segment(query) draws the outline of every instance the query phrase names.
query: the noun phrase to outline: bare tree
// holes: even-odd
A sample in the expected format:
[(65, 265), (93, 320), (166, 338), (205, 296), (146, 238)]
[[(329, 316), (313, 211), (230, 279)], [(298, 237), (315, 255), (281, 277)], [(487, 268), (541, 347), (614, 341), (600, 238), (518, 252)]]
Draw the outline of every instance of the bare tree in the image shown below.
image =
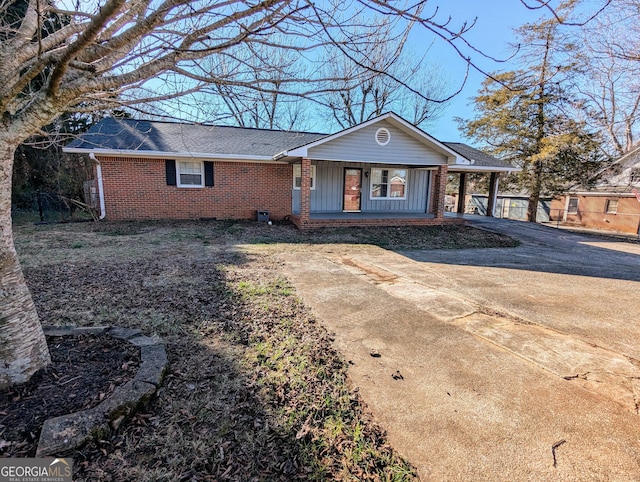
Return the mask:
[(638, 119), (640, 112), (640, 63), (634, 58), (640, 39), (640, 1), (630, 0), (616, 3), (594, 21), (574, 33), (574, 40), (579, 56), (579, 62), (581, 73), (576, 82), (576, 89), (583, 101), (581, 106), (586, 114), (585, 118), (589, 125), (602, 131), (606, 137), (606, 151), (613, 156), (619, 156), (627, 152), (633, 147), (638, 134)]
[[(640, 25), (638, 22), (640, 18), (640, 0), (616, 0), (597, 18), (599, 26), (608, 30), (617, 32), (618, 35), (607, 35), (608, 53), (616, 58), (636, 62), (640, 61)], [(592, 32), (599, 34), (594, 28)], [(605, 35), (609, 33), (605, 31)]]
[[(349, 8), (328, 2), (320, 6), (308, 1), (277, 0), (212, 2), (205, 0), (110, 0), (88, 4), (95, 6), (93, 11), (64, 10), (64, 3), (48, 3), (44, 0), (0, 1), (0, 104), (2, 115), (0, 126), (0, 224), (2, 231), (0, 253), (1, 305), (0, 320), (0, 386), (26, 380), (32, 373), (49, 362), (49, 355), (36, 310), (24, 280), (13, 242), (11, 219), (11, 181), (14, 153), (19, 144), (66, 111), (86, 110), (164, 100), (196, 91), (209, 84), (236, 85), (272, 94), (275, 90), (261, 83), (253, 84), (235, 72), (214, 73), (204, 68), (206, 58), (237, 60), (237, 48), (267, 45), (277, 50), (302, 53), (333, 45), (342, 53), (365, 65), (367, 60), (359, 55), (358, 46), (366, 42), (367, 26), (354, 25), (354, 19), (374, 6), (377, 14), (390, 14), (407, 21), (399, 29), (411, 29), (410, 20), (419, 13), (415, 8), (389, 10), (385, 2), (366, 4), (353, 3)], [(52, 15), (66, 20), (45, 36), (41, 27)], [(286, 36), (287, 44), (278, 45), (273, 40), (279, 33)], [(283, 78), (280, 83), (285, 88), (300, 79)], [(333, 35), (340, 35), (343, 45), (335, 41)], [(435, 23), (433, 29), (443, 29)]]
[[(311, 59), (319, 58), (318, 52), (329, 46), (334, 50), (336, 59), (345, 58), (370, 72), (383, 73), (386, 65), (374, 65), (367, 56), (371, 35), (379, 18), (393, 18), (393, 30), (386, 42), (395, 43), (398, 53), (409, 30), (419, 28), (452, 47), (455, 54), (473, 68), (471, 55), (481, 55), (464, 38), (472, 23), (453, 27), (449, 17), (442, 17), (437, 8), (424, 15), (427, 0), (406, 3), (382, 0), (328, 0), (321, 2), (306, 0), (226, 0), (99, 0), (72, 5), (71, 0), (2, 0), (0, 5), (0, 226), (2, 232), (0, 245), (0, 386), (22, 381), (50, 360), (35, 307), (25, 283), (13, 242), (11, 219), (11, 181), (14, 153), (20, 143), (65, 112), (89, 111), (163, 101), (196, 92), (208, 85), (233, 85), (273, 94), (277, 90), (267, 82), (250, 82), (236, 72), (212, 72), (204, 58), (237, 62), (238, 50), (267, 46)], [(282, 77), (277, 89), (303, 97), (331, 87), (330, 79), (313, 77), (302, 89), (298, 78)], [(415, 95), (428, 98), (416, 88), (405, 85)], [(52, 19), (61, 19), (50, 29), (43, 28)], [(401, 83), (407, 81), (388, 73), (389, 77)], [(278, 44), (279, 33), (287, 39), (286, 43)], [(544, 6), (543, 0), (531, 0), (535, 4)]]
[(326, 76), (340, 80), (334, 84), (334, 88), (314, 97), (329, 119), (343, 129), (366, 121), (389, 111), (394, 111), (406, 118), (415, 125), (427, 124), (434, 121), (443, 111), (452, 93), (446, 93), (446, 82), (439, 70), (426, 63), (427, 49), (421, 57), (403, 47), (408, 38), (399, 38), (395, 44), (388, 43), (389, 31), (393, 31), (393, 19), (383, 18), (370, 35), (370, 41), (365, 45), (364, 53), (370, 63), (376, 67), (375, 71), (353, 62), (348, 58), (330, 60), (333, 53), (327, 51), (325, 67)]
[[(291, 44), (291, 51), (269, 45), (251, 45), (243, 51), (239, 48), (232, 63), (227, 59), (209, 59), (211, 76), (215, 78), (224, 76), (233, 70), (250, 86), (222, 83), (214, 83), (204, 89), (200, 93), (202, 116), (209, 121), (223, 122), (245, 127), (290, 130), (294, 128), (301, 129), (304, 122), (302, 102), (302, 98), (296, 91), (302, 87), (309, 75), (305, 72), (306, 67)], [(270, 40), (280, 46), (287, 44), (287, 39), (280, 35)], [(300, 84), (289, 84), (288, 79), (301, 79)]]

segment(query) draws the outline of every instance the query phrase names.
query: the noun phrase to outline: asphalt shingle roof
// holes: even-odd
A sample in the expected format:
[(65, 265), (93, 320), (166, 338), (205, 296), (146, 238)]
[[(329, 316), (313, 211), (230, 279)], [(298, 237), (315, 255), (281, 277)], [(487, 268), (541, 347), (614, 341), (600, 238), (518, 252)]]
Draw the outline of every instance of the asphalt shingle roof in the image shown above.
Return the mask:
[(456, 142), (443, 142), (444, 145), (453, 150), (467, 159), (473, 161), (473, 166), (486, 167), (495, 167), (514, 168), (511, 164), (500, 160), (479, 150), (465, 144)]
[[(265, 156), (272, 157), (284, 151), (305, 145), (327, 136), (321, 133), (297, 132), (222, 126), (127, 119), (104, 118), (75, 140), (65, 147), (69, 149), (96, 149), (185, 154), (232, 156)], [(491, 167), (508, 168), (512, 166), (466, 144), (454, 142), (443, 142), (446, 146), (472, 162), (475, 167)]]
[(176, 153), (220, 154), (250, 156), (273, 156), (287, 149), (294, 148), (326, 136), (326, 134), (316, 133), (293, 132), (220, 126), (126, 119), (105, 118), (90, 128), (91, 129), (65, 147), (73, 149), (105, 149), (112, 150), (149, 151)]

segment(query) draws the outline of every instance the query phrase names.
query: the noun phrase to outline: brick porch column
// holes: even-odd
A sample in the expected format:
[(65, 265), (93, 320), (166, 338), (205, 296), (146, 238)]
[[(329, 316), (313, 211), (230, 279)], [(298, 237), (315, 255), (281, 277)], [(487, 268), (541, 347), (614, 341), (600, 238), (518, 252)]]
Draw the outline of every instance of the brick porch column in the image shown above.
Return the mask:
[(445, 199), (447, 182), (448, 176), (448, 165), (442, 165), (438, 167), (436, 176), (436, 180), (434, 196), (434, 212), (435, 218), (443, 218), (444, 216)]
[(487, 212), (486, 216), (494, 217), (494, 213), (497, 202), (498, 186), (499, 177), (499, 173), (495, 172), (491, 172), (490, 177), (488, 199)]
[(464, 214), (466, 201), (466, 173), (462, 171), (459, 175), (459, 186), (458, 197), (457, 214)]
[(301, 179), (300, 202), (300, 223), (302, 227), (308, 224), (310, 219), (310, 208), (311, 174), (311, 163), (309, 158), (303, 158), (301, 162)]

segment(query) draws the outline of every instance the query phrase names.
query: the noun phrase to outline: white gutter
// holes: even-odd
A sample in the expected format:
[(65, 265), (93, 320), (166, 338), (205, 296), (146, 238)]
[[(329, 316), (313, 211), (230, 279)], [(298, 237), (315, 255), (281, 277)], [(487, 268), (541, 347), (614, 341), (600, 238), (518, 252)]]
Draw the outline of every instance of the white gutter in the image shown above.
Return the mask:
[(99, 220), (103, 220), (106, 216), (105, 204), (104, 195), (103, 181), (101, 165), (100, 161), (96, 158), (95, 154), (91, 152), (89, 155), (90, 159), (96, 162), (96, 168), (98, 188), (98, 192), (100, 207), (100, 211)]
[(496, 177), (495, 182), (495, 190), (492, 201), (492, 212), (490, 213), (490, 217), (496, 217), (495, 214), (497, 206), (497, 201), (499, 190), (499, 176), (494, 176)]
[(508, 173), (515, 172), (519, 172), (523, 169), (515, 167), (479, 166), (465, 165), (458, 164), (453, 165), (449, 165), (448, 171), (451, 172), (504, 172)]
[(574, 196), (582, 196), (605, 197), (628, 197), (632, 198), (637, 196), (630, 192), (600, 191), (568, 191), (564, 193), (567, 197)]
[[(186, 153), (159, 151), (123, 150), (101, 149), (92, 148), (90, 149), (80, 148), (63, 148), (63, 152), (67, 153), (97, 155), (113, 157), (153, 158), (168, 159), (207, 159), (225, 161), (229, 161), (269, 163), (274, 163), (273, 156), (242, 155), (211, 153)], [(280, 163), (286, 164), (284, 161)]]

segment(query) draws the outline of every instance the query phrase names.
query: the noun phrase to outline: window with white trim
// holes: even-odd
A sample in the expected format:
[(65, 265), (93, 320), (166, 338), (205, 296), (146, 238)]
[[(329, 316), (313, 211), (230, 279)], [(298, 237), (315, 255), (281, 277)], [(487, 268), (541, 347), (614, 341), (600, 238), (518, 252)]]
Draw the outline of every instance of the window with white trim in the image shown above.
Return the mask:
[(370, 191), (371, 199), (376, 200), (392, 199), (393, 200), (402, 200), (406, 199), (407, 169), (385, 169), (371, 168), (371, 187)]
[(618, 199), (609, 199), (606, 201), (605, 212), (605, 213), (614, 214), (618, 213), (617, 212), (618, 204)]
[[(301, 164), (293, 164), (293, 190), (300, 190), (302, 181), (301, 168)], [(316, 166), (311, 164), (311, 190), (315, 190), (316, 182), (315, 183), (316, 175)]]
[(570, 197), (569, 200), (567, 209), (567, 213), (570, 214), (577, 214), (578, 212), (578, 198), (576, 197)]
[(204, 163), (201, 161), (178, 161), (176, 164), (176, 175), (178, 187), (204, 187)]

